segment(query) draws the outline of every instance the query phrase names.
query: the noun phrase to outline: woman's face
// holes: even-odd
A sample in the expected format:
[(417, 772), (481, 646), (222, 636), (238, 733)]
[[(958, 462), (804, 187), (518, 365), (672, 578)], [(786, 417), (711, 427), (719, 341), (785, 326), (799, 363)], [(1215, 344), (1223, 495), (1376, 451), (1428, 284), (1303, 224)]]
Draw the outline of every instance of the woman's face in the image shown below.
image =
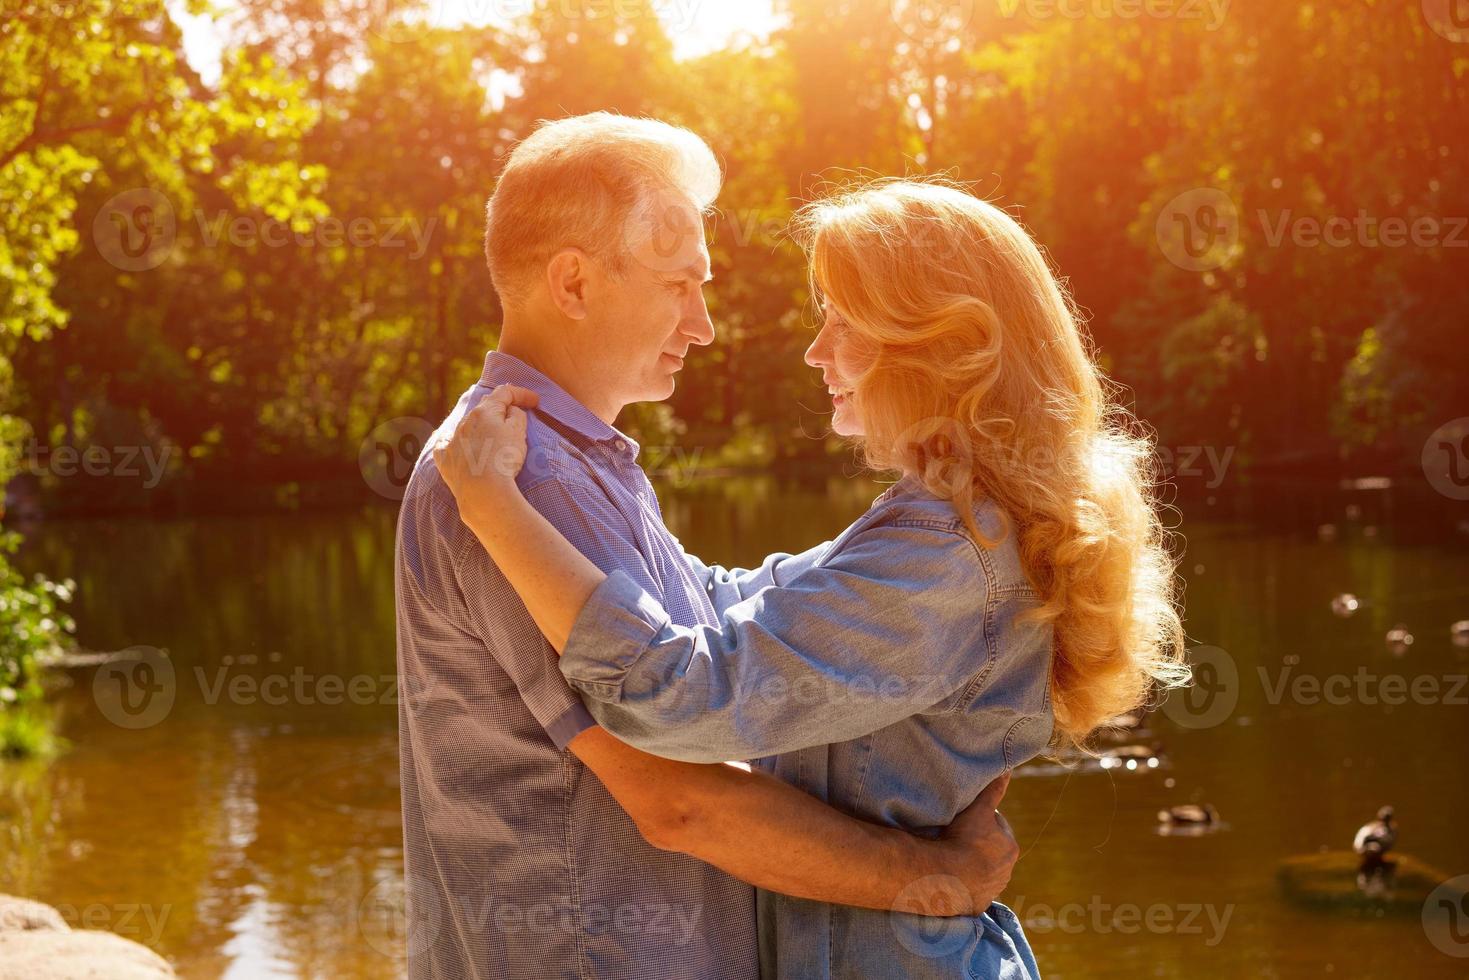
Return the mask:
[(825, 307), (823, 325), (805, 355), (805, 362), (822, 370), (823, 379), (832, 398), (834, 410), (831, 429), (839, 435), (853, 437), (864, 435), (854, 401), (856, 396), (853, 390), (856, 379), (872, 359), (869, 344), (859, 337), (841, 313), (828, 301)]

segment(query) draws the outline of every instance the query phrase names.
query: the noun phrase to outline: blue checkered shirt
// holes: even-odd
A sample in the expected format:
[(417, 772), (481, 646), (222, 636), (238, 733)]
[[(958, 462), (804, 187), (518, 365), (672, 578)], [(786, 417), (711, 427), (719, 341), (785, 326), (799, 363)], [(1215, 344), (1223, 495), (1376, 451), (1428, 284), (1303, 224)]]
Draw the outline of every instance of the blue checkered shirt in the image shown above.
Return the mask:
[[(644, 978), (648, 980), (753, 980), (758, 974), (753, 889), (703, 862), (650, 847), (599, 780), (565, 749), (570, 740), (594, 722), (559, 670), (557, 660), (512, 588), (459, 517), (454, 499), (425, 451), (405, 491), (397, 533), (396, 580), (400, 744), (409, 975), (414, 978)], [(718, 624), (712, 601), (663, 521), (655, 494), (637, 463), (638, 444), (594, 415), (544, 375), (511, 356), (490, 352), (480, 381), (463, 395), (440, 429), (447, 431), (498, 383), (517, 383), (541, 396), (528, 426), (529, 456), (517, 481), (528, 500), (602, 570), (624, 572), (661, 602), (675, 622), (690, 626)]]

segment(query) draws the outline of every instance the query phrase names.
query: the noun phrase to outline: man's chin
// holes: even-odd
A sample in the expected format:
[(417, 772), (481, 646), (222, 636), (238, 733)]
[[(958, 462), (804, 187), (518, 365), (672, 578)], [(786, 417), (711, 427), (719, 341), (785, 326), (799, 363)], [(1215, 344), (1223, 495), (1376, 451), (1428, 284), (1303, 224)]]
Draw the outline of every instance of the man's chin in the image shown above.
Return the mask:
[(639, 402), (660, 402), (670, 398), (676, 388), (676, 374), (665, 374), (645, 384), (640, 395), (634, 401)]

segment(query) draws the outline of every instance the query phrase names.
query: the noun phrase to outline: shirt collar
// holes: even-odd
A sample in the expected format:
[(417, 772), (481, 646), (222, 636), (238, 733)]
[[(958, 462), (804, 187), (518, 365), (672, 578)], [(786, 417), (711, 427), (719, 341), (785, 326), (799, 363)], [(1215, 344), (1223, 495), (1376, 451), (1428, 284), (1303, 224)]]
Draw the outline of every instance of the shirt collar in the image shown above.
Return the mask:
[(508, 383), (531, 390), (539, 396), (538, 411), (568, 427), (591, 442), (606, 444), (621, 455), (635, 460), (640, 448), (635, 440), (603, 421), (547, 376), (514, 356), (491, 350), (487, 355), (479, 385), (489, 388)]

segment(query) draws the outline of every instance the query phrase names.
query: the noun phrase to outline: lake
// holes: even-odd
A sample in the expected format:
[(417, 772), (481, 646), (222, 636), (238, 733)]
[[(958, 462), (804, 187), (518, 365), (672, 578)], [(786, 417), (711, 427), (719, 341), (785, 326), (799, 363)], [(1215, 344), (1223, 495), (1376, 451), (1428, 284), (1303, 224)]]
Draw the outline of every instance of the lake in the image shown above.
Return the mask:
[[(1046, 977), (1449, 977), (1469, 974), (1469, 917), (1442, 924), (1417, 912), (1324, 911), (1287, 900), (1276, 878), (1283, 857), (1349, 847), (1354, 833), (1382, 804), (1393, 804), (1402, 827), (1399, 848), (1449, 876), (1469, 874), (1467, 650), (1451, 643), (1450, 624), (1469, 618), (1469, 506), (1440, 497), (1421, 481), (1372, 490), (1230, 478), (1215, 487), (1187, 486), (1181, 508), (1189, 637), (1201, 646), (1201, 689), (1146, 720), (1154, 764), (1023, 768), (1003, 806), (1024, 848), (1007, 901), (1023, 918)], [(0, 889), (56, 904), (74, 924), (113, 930), (158, 949), (187, 977), (391, 977), (403, 972), (392, 577), (394, 509), (379, 505), (348, 512), (184, 519), (113, 519), (46, 523), (30, 534), (20, 564), (76, 580), (80, 644), (98, 652), (141, 646), (168, 651), (167, 662), (134, 664), (155, 698), (131, 702), (107, 668), (76, 668), (54, 701), (70, 749), (52, 764), (0, 764)], [(669, 525), (691, 551), (724, 564), (752, 564), (770, 550), (798, 550), (831, 536), (864, 510), (877, 488), (863, 480), (795, 481), (742, 477), (659, 486)], [(1189, 802), (1216, 806), (1224, 826), (1201, 836), (1159, 834), (1158, 810)], [(1395, 654), (1384, 638), (1400, 622), (1414, 637)], [(1351, 616), (1334, 615), (1331, 599), (1348, 592), (1359, 600)]]

